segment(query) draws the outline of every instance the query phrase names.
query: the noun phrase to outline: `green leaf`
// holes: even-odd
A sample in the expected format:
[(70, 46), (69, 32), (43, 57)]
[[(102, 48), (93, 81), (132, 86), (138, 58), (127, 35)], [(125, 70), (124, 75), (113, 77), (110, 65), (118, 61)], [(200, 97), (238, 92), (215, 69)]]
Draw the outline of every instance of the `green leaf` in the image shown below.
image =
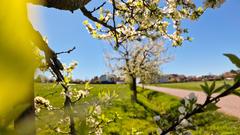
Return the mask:
[(211, 92), (209, 87), (206, 81), (205, 80), (204, 85), (200, 85), (203, 90), (207, 95), (211, 95)]
[(236, 55), (232, 54), (224, 54), (225, 56), (229, 58), (231, 62), (237, 66), (239, 69), (240, 67), (240, 60)]
[(101, 118), (104, 122), (105, 118), (105, 115), (103, 114), (102, 113)]
[(210, 103), (210, 105), (209, 103), (205, 109), (208, 111), (215, 111), (220, 108), (218, 106), (217, 107), (215, 103)]
[(102, 25), (98, 23), (95, 23), (97, 29), (101, 29), (102, 27)]
[(224, 85), (226, 89), (230, 88), (231, 86), (232, 85), (228, 84), (224, 81)]
[(207, 88), (209, 89), (209, 86), (207, 82), (205, 81), (204, 83)]
[(227, 86), (223, 85), (219, 87), (214, 90), (213, 93), (215, 93), (219, 92)]
[(89, 23), (88, 20), (86, 20), (82, 22), (84, 23), (82, 24), (87, 25)]
[(85, 85), (85, 90), (90, 90), (94, 87), (90, 87), (90, 82), (88, 81)]
[(211, 85), (210, 88), (210, 92), (212, 93), (215, 88), (216, 84), (215, 80)]
[(200, 85), (203, 91), (207, 94), (208, 94), (208, 90), (204, 85)]
[(190, 37), (187, 37), (187, 40), (191, 42), (192, 41), (194, 40)]

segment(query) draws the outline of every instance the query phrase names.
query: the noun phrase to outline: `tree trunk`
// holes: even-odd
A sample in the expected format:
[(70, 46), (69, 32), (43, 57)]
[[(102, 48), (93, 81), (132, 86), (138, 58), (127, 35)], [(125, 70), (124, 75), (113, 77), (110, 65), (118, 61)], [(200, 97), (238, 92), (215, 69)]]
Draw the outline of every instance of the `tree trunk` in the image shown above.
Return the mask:
[(32, 81), (32, 88), (31, 86), (32, 91), (31, 96), (31, 100), (29, 101), (30, 105), (14, 122), (15, 132), (16, 130), (17, 135), (36, 135), (35, 118), (34, 100), (34, 84)]
[[(66, 113), (67, 113), (70, 118), (69, 129), (70, 127), (70, 133), (68, 134), (72, 135), (76, 135), (76, 131), (75, 126), (74, 118), (72, 110), (72, 102), (68, 94), (66, 96), (65, 94), (64, 108)], [(63, 89), (64, 88), (66, 94), (68, 91), (68, 87), (63, 84), (62, 85)]]
[(135, 77), (131, 77), (131, 84), (130, 88), (133, 92), (132, 96), (132, 100), (133, 102), (137, 102), (137, 91), (136, 78)]
[(68, 115), (70, 118), (70, 123), (69, 127), (70, 129), (70, 133), (68, 134), (72, 135), (76, 135), (76, 131), (75, 126), (74, 118), (72, 110), (71, 106), (72, 108), (72, 105), (70, 97), (66, 96), (65, 95), (65, 99), (66, 97), (64, 105), (65, 111)]
[(145, 90), (145, 87), (143, 86), (145, 86), (143, 82), (142, 85), (142, 90)]

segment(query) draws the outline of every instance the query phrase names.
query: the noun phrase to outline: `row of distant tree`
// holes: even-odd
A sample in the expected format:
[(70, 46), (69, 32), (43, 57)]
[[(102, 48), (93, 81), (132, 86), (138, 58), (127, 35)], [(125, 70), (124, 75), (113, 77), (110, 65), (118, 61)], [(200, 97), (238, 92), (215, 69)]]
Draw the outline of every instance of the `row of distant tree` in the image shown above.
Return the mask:
[[(40, 74), (36, 76), (34, 80), (35, 82), (42, 83), (52, 83), (56, 82), (54, 78), (50, 78), (42, 74)], [(71, 82), (70, 83), (82, 84), (86, 84), (84, 83), (88, 82), (88, 80), (74, 79), (73, 79), (69, 81)]]
[[(157, 83), (177, 82), (186, 82), (201, 81), (228, 80), (232, 80), (239, 72), (240, 74), (240, 70), (231, 70), (229, 71), (219, 75), (211, 75), (213, 74), (198, 76), (188, 76), (176, 74), (170, 74), (166, 75), (156, 76), (155, 77), (151, 83)], [(103, 74), (105, 75), (97, 76), (96, 76), (89, 80), (73, 79), (70, 81), (71, 83), (80, 84), (86, 84), (84, 83), (89, 82), (92, 84), (110, 84), (121, 83), (125, 83), (124, 79), (113, 74)], [(48, 83), (52, 83), (56, 81), (52, 78), (49, 78), (42, 74), (40, 74), (35, 77), (35, 82)]]
[[(88, 82), (90, 82), (92, 84), (109, 84), (124, 83), (124, 79), (121, 78), (116, 76), (117, 75), (111, 74), (103, 74), (105, 75), (97, 76), (96, 76), (89, 80), (73, 79), (70, 80), (70, 83), (79, 84), (84, 84)], [(50, 78), (42, 74), (40, 74), (35, 77), (35, 82), (42, 83), (51, 83), (55, 82), (55, 79), (54, 78)]]
[(188, 76), (176, 74), (172, 74), (164, 75), (161, 77), (160, 78), (159, 82), (163, 83), (180, 82), (185, 82), (202, 81), (210, 81), (227, 80), (233, 80), (236, 76), (236, 75), (240, 73), (240, 70), (231, 70), (229, 71), (219, 75), (213, 75), (213, 74), (198, 76)]

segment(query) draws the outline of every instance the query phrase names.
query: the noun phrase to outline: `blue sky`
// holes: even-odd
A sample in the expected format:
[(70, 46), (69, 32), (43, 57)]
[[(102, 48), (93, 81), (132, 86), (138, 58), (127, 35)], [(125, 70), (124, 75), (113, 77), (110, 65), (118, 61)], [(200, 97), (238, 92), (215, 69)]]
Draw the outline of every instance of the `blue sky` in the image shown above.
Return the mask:
[[(213, 74), (218, 74), (236, 68), (221, 54), (226, 53), (234, 53), (240, 56), (240, 0), (228, 0), (221, 8), (213, 10), (209, 10), (196, 22), (188, 21), (184, 22), (184, 26), (189, 27), (190, 35), (195, 39), (191, 42), (185, 42), (182, 47), (172, 47), (168, 45), (165, 46), (169, 49), (168, 54), (174, 56), (174, 60), (160, 67), (163, 73), (175, 73), (189, 75), (199, 75), (212, 73)], [(106, 73), (108, 70), (104, 60), (104, 51), (111, 49), (107, 42), (100, 40), (93, 39), (82, 24), (82, 22), (86, 19), (79, 10), (73, 13), (73, 14), (67, 11), (62, 11), (34, 6), (30, 6), (29, 9), (30, 13), (29, 16), (35, 28), (41, 32), (41, 34), (47, 37), (49, 41), (49, 45), (57, 52), (67, 50), (75, 46), (78, 48), (70, 54), (64, 54), (59, 57), (65, 63), (69, 63), (73, 60), (77, 60), (79, 64), (77, 68), (74, 72), (74, 78), (89, 79), (94, 76)], [(37, 15), (39, 19), (35, 19)]]

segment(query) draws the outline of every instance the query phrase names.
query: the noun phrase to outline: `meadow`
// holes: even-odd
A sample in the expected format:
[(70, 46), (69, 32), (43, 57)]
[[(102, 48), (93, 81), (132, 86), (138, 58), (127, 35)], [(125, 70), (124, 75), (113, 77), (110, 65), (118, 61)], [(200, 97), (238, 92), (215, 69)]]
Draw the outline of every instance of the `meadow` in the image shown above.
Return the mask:
[[(164, 87), (171, 88), (182, 89), (187, 90), (202, 91), (202, 88), (199, 86), (204, 84), (204, 82), (202, 81), (198, 81), (200, 82), (190, 82), (174, 83), (166, 83), (152, 84), (155, 86)], [(216, 87), (218, 87), (224, 84), (224, 81), (220, 81), (216, 81)], [(233, 81), (225, 81), (228, 84), (233, 84)], [(210, 85), (213, 82), (211, 81), (206, 82)]]
[[(135, 134), (132, 132), (138, 131), (145, 135), (152, 133), (158, 128), (153, 120), (153, 116), (160, 114), (160, 116), (164, 116), (169, 115), (169, 116), (176, 111), (176, 109), (180, 104), (180, 99), (172, 96), (161, 93), (148, 90), (143, 90), (142, 88), (138, 88), (139, 95), (138, 93), (139, 104), (136, 103), (132, 104), (130, 96), (131, 92), (128, 85), (117, 85), (113, 84), (109, 85), (104, 85), (91, 85), (93, 88), (88, 96), (81, 101), (82, 102), (86, 101), (90, 103), (95, 100), (97, 95), (98, 95), (99, 91), (114, 91), (118, 94), (118, 98), (114, 99), (111, 103), (111, 105), (106, 106), (103, 108), (103, 112), (105, 115), (107, 117), (116, 112), (119, 114), (120, 118), (103, 128), (103, 135), (120, 135)], [(209, 112), (211, 111), (194, 116), (194, 120), (193, 124), (197, 126), (189, 130), (195, 135), (222, 135), (226, 134), (230, 135), (235, 134), (239, 134), (240, 128), (240, 120), (230, 116), (228, 116), (218, 112)], [(47, 135), (45, 134), (53, 135), (58, 134), (52, 130), (50, 125), (56, 124), (63, 115), (56, 110), (50, 112), (46, 110), (42, 110), (37, 117), (37, 131), (39, 135)], [(45, 84), (35, 83), (35, 90), (36, 96), (42, 96), (50, 100), (51, 104), (57, 107), (62, 107), (64, 99), (60, 94), (62, 90), (61, 86), (56, 86), (52, 84)], [(84, 85), (73, 85), (72, 87), (79, 89), (83, 89)], [(76, 124), (76, 129), (80, 131), (79, 124)], [(77, 106), (81, 109), (81, 103)]]

